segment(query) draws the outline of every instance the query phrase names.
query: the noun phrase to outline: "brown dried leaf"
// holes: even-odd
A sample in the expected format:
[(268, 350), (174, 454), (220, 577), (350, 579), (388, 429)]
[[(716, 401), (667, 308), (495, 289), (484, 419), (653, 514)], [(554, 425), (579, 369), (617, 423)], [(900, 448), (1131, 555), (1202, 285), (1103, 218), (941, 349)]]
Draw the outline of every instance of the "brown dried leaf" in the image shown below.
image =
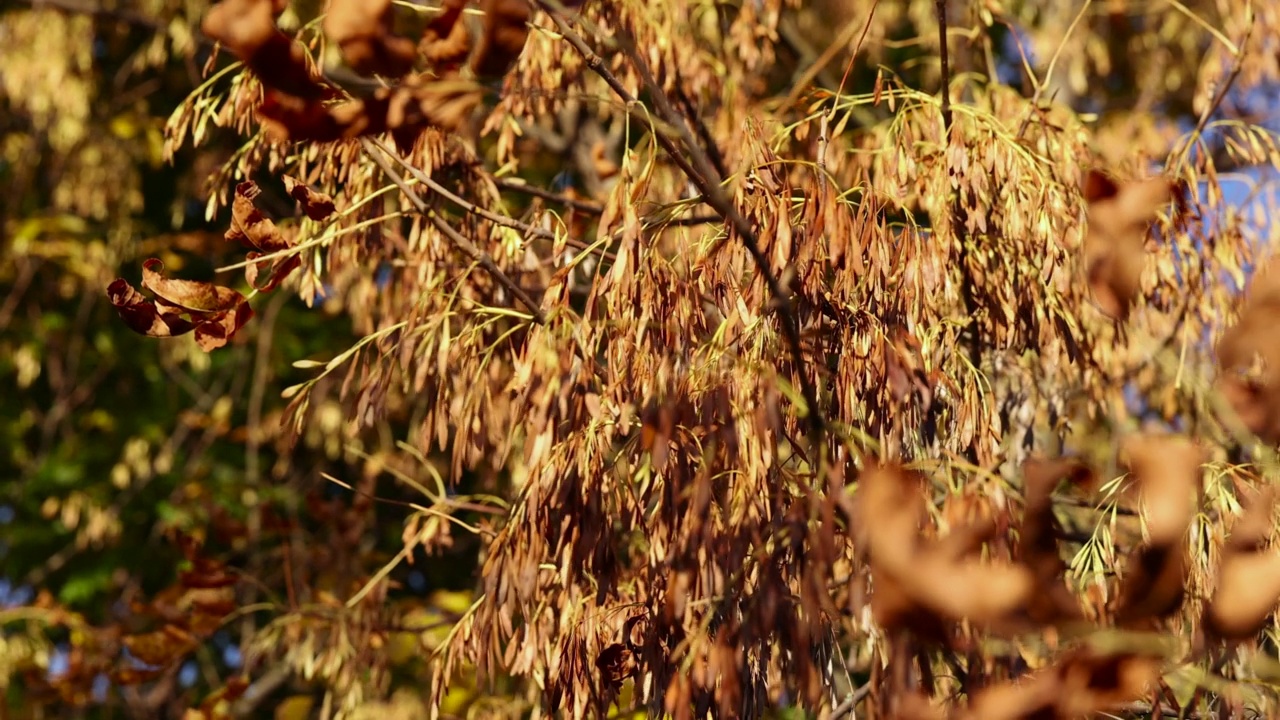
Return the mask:
[(1132, 653), (1104, 653), (1086, 648), (1072, 653), (1057, 665), (1057, 671), (1061, 681), (1061, 688), (1057, 695), (1057, 716), (1063, 718), (1075, 718), (1109, 710), (1147, 695), (1160, 676), (1161, 664), (1159, 658)]
[(907, 629), (934, 639), (950, 625), (965, 619), (980, 625), (1002, 624), (1024, 607), (1034, 588), (1031, 572), (1019, 565), (983, 563), (971, 555), (996, 532), (994, 523), (988, 522), (960, 528), (938, 541), (922, 541), (919, 526), (924, 517), (922, 496), (919, 491), (920, 477), (896, 465), (870, 467), (860, 475), (857, 507), (859, 532), (863, 535), (875, 586), (872, 596), (872, 612), (885, 629)]
[(187, 588), (200, 589), (214, 589), (228, 587), (235, 584), (237, 578), (233, 573), (229, 572), (223, 563), (206, 558), (200, 556), (195, 563), (193, 570), (181, 572), (180, 579), (182, 585)]
[[(253, 181), (246, 181), (237, 186), (233, 202), (231, 227), (225, 233), (226, 240), (239, 242), (247, 246), (269, 253), (287, 250), (295, 245), (290, 238), (285, 237), (270, 219), (266, 218), (256, 206), (254, 200), (260, 193), (260, 189)], [(263, 292), (274, 290), (302, 262), (296, 254), (275, 258), (270, 265), (267, 284), (260, 286), (256, 282), (265, 263), (252, 263), (246, 267), (246, 280), (253, 286)], [(286, 187), (292, 196), (302, 202), (309, 215), (315, 213), (320, 220), (332, 213), (333, 203), (327, 195), (316, 193), (289, 176), (285, 176)], [(245, 256), (250, 260), (256, 260), (262, 253), (250, 252)]]
[[(280, 142), (311, 141), (318, 142), (333, 142), (341, 139), (359, 136), (366, 128), (355, 123), (354, 119), (364, 120), (361, 112), (363, 104), (357, 100), (330, 106), (308, 101), (268, 87), (257, 109), (257, 116), (267, 133)], [(346, 125), (338, 117), (339, 112), (343, 112)]]
[(1173, 435), (1144, 434), (1127, 438), (1122, 448), (1123, 460), (1135, 478), (1140, 490), (1150, 541), (1129, 555), (1115, 605), (1115, 621), (1121, 625), (1145, 624), (1169, 616), (1181, 606), (1190, 563), (1185, 535), (1199, 504), (1203, 490), (1201, 465), (1204, 461), (1204, 451), (1187, 438)]
[(199, 642), (193, 635), (177, 625), (169, 624), (160, 630), (138, 635), (127, 636), (122, 640), (125, 646), (133, 656), (145, 664), (155, 666), (165, 666), (177, 660), (196, 647)]
[[(290, 275), (292, 271), (301, 265), (301, 258), (295, 254), (282, 258), (277, 258), (271, 266), (268, 275), (268, 281), (262, 285), (258, 285), (257, 280), (263, 263), (254, 263), (246, 266), (246, 280), (254, 287), (263, 292), (269, 292), (273, 290)], [(260, 252), (250, 252), (246, 254), (246, 259), (251, 261), (263, 256)]]
[(652, 453), (652, 465), (655, 471), (662, 472), (665, 467), (675, 429), (676, 417), (676, 408), (674, 402), (651, 402), (646, 408), (643, 414), (639, 446), (642, 451)]
[[(225, 232), (225, 239), (229, 241), (238, 241), (245, 245), (264, 252), (273, 252), (291, 247), (292, 243), (284, 237), (272, 221), (264, 216), (253, 201), (262, 192), (254, 181), (246, 181), (237, 185), (233, 201), (231, 227)], [(289, 182), (294, 179), (286, 176), (286, 187), (293, 196), (294, 189)]]
[[(336, 206), (331, 196), (314, 190), (292, 176), (284, 175), (283, 179), (287, 193), (301, 204), (304, 212), (310, 219), (318, 221), (324, 220), (336, 212)], [(237, 190), (237, 201), (240, 197), (240, 189), (238, 185)]]
[(245, 298), (238, 291), (206, 282), (167, 279), (160, 274), (163, 264), (157, 258), (150, 258), (143, 265), (143, 285), (157, 295), (156, 301), (149, 300), (123, 279), (117, 279), (108, 287), (108, 294), (118, 313), (133, 330), (153, 337), (173, 337), (194, 330), (197, 343), (207, 352), (224, 345), (254, 314)]
[(1008, 681), (984, 689), (976, 694), (968, 710), (959, 716), (965, 720), (1069, 720), (1110, 710), (1143, 697), (1154, 682), (1159, 678), (1160, 666), (1158, 659), (1129, 653), (1106, 654), (1085, 648), (1070, 654), (1053, 666), (1017, 681)]
[(224, 0), (210, 9), (202, 24), (202, 30), (211, 38), (221, 43), (238, 55), (251, 55), (253, 51), (268, 43), (279, 31), (275, 24), (275, 20), (287, 6), (287, 2), (267, 0)]
[(522, 52), (529, 32), (528, 23), (531, 12), (529, 5), (523, 0), (481, 0), (480, 6), (484, 13), (484, 23), (479, 45), (471, 62), (472, 71), (481, 78), (503, 76), (510, 69)]
[(1088, 205), (1088, 223), (1083, 246), (1084, 262), (1089, 285), (1100, 308), (1105, 314), (1119, 321), (1126, 321), (1132, 301), (1140, 294), (1142, 275), (1146, 262), (1145, 244), (1147, 232), (1158, 211), (1173, 198), (1177, 186), (1165, 178), (1159, 177), (1118, 185), (1115, 181), (1095, 170), (1090, 170), (1085, 177), (1084, 195)]
[(133, 331), (153, 337), (176, 337), (191, 331), (196, 326), (179, 315), (176, 309), (165, 305), (160, 305), (143, 295), (123, 278), (118, 278), (108, 286), (108, 297), (118, 314)]
[(232, 309), (245, 302), (244, 296), (236, 290), (205, 282), (165, 278), (161, 273), (164, 264), (158, 258), (150, 258), (143, 263), (142, 285), (153, 292), (162, 300), (171, 305), (193, 313), (219, 313)]
[(1280, 334), (1274, 331), (1275, 319), (1280, 308), (1280, 256), (1274, 256), (1254, 274), (1240, 310), (1238, 322), (1225, 332), (1216, 349), (1221, 374), (1217, 382), (1218, 388), (1247, 429), (1269, 444), (1280, 443)]
[(322, 100), (333, 95), (333, 88), (319, 81), (306, 60), (306, 52), (302, 45), (285, 36), (275, 25), (275, 19), (285, 7), (285, 3), (278, 0), (224, 0), (209, 10), (202, 23), (202, 29), (205, 34), (226, 46), (258, 76), (264, 86), (306, 102)]
[(440, 75), (454, 74), (466, 60), (471, 51), (472, 45), (471, 35), (463, 18), (462, 13), (468, 0), (445, 0), (442, 4), (442, 14), (433, 19), (427, 27), (419, 44), (419, 51), (433, 66)]
[(1064, 477), (1073, 484), (1088, 487), (1097, 481), (1092, 470), (1082, 462), (1068, 459), (1047, 460), (1034, 458), (1026, 461), (1023, 466), (1025, 485), (1025, 508), (1017, 549), (1017, 558), (1030, 569), (1034, 575), (1039, 592), (1033, 594), (1027, 609), (1030, 618), (1041, 625), (1081, 619), (1083, 615), (1079, 602), (1064, 583), (1064, 577), (1067, 567), (1062, 557), (1058, 542), (1058, 522), (1053, 512), (1052, 491)]
[(254, 315), (253, 311), (248, 302), (244, 301), (230, 310), (209, 315), (196, 325), (194, 336), (197, 343), (205, 352), (224, 346), (238, 330), (244, 326)]
[(429, 126), (451, 131), (463, 126), (482, 99), (482, 88), (474, 82), (458, 79), (435, 81), (420, 75), (411, 77), (394, 88), (380, 88), (370, 97), (330, 106), (300, 102), (288, 95), (267, 93), (258, 111), (269, 132), (283, 141), (330, 142), (386, 132), (392, 133), (400, 147), (411, 146), (414, 139)]
[(1205, 610), (1204, 625), (1207, 632), (1216, 637), (1236, 642), (1250, 638), (1261, 631), (1280, 600), (1280, 551), (1264, 549), (1273, 524), (1276, 492), (1272, 486), (1260, 488), (1248, 503), (1243, 515), (1236, 521), (1224, 549), (1218, 573), (1217, 586)]
[(596, 667), (605, 683), (614, 688), (620, 687), (624, 680), (634, 676), (639, 669), (634, 655), (630, 649), (621, 643), (615, 643), (605, 648), (596, 659)]
[(362, 74), (376, 74), (391, 77), (400, 77), (412, 69), (417, 50), (414, 41), (392, 34), (393, 8), (391, 0), (332, 0), (323, 23), (324, 33), (339, 46), (344, 60), (355, 71)]
[(1017, 683), (1005, 682), (985, 688), (975, 694), (966, 712), (959, 715), (964, 720), (1024, 720), (1056, 717), (1054, 706), (1057, 694), (1060, 690), (1060, 679), (1051, 673), (1043, 672)]

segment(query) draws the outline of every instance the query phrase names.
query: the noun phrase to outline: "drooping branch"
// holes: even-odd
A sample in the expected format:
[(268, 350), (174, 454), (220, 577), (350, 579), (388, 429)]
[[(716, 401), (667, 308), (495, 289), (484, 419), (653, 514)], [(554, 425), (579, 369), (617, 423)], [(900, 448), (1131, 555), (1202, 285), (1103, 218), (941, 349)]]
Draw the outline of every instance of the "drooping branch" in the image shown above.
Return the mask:
[[(675, 140), (665, 133), (654, 131), (655, 139), (702, 194), (707, 203), (723, 218), (733, 226), (763, 277), (778, 307), (782, 330), (795, 364), (802, 395), (808, 408), (807, 417), (812, 441), (817, 447), (825, 430), (825, 423), (814, 384), (807, 374), (798, 322), (790, 299), (773, 273), (760, 246), (759, 237), (749, 222), (737, 209), (724, 191), (722, 183), (705, 151), (694, 141), (692, 133), (673, 108), (645, 62), (628, 38), (616, 38), (636, 67), (646, 88), (652, 96), (659, 118), (676, 130), (687, 147), (689, 158), (685, 157)], [(563, 5), (555, 0), (530, 0), (550, 15), (562, 35), (581, 55), (590, 69), (603, 79), (629, 108), (638, 101), (562, 16)]]
[[(380, 140), (372, 139), (372, 144), (401, 165), (415, 179), (433, 192), (443, 197), (463, 210), (501, 226), (520, 231), (531, 236), (554, 241), (556, 237), (555, 233), (548, 229), (531, 225), (492, 211), (477, 205), (451, 191), (411, 164)], [(569, 246), (579, 250), (590, 250), (590, 245), (577, 238), (568, 238), (566, 242)]]
[(362, 147), (366, 153), (404, 194), (414, 206), (416, 210), (426, 216), (433, 226), (471, 259), (479, 264), (496, 281), (511, 293), (529, 312), (533, 320), (538, 324), (545, 324), (545, 317), (538, 303), (532, 298), (498, 267), (490, 256), (459, 233), (433, 210), (427, 204), (405, 181), (403, 177), (391, 166), (384, 154), (392, 154), (387, 150), (381, 149), (368, 138), (361, 138)]

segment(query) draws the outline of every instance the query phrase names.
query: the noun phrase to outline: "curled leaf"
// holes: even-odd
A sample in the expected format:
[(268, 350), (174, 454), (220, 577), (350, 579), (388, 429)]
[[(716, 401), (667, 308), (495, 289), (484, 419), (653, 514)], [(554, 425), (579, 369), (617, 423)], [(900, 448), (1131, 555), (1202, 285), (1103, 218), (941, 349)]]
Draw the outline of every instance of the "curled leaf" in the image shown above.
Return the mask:
[(243, 327), (253, 316), (253, 311), (246, 300), (230, 310), (212, 315), (196, 325), (194, 336), (198, 345), (207, 352), (225, 345), (239, 329)]
[[(233, 201), (231, 226), (225, 233), (225, 240), (237, 242), (261, 251), (268, 252), (287, 249), (293, 245), (285, 238), (273, 222), (262, 214), (255, 204), (255, 199), (262, 191), (253, 181), (246, 181), (237, 185)], [(289, 187), (287, 179), (285, 187)]]
[[(329, 195), (315, 191), (292, 176), (283, 175), (286, 192), (301, 204), (305, 214), (313, 220), (324, 220), (333, 214), (337, 210), (334, 201)], [(241, 196), (237, 187), (237, 199)]]
[[(286, 250), (294, 246), (293, 241), (285, 236), (270, 219), (266, 218), (257, 207), (254, 200), (260, 193), (260, 189), (253, 181), (246, 181), (237, 186), (232, 206), (232, 217), (231, 226), (224, 235), (228, 241), (236, 241), (256, 249), (246, 254), (248, 260), (256, 260), (263, 253), (273, 253)], [(301, 260), (295, 253), (275, 258), (269, 267), (268, 281), (260, 287), (257, 282), (260, 272), (266, 267), (266, 261), (250, 264), (246, 269), (246, 279), (253, 286), (264, 292), (273, 290), (295, 269), (300, 266)], [(315, 193), (289, 176), (285, 176), (286, 186), (291, 195), (303, 202), (305, 211), (308, 207), (318, 214), (325, 209), (325, 202), (332, 208), (332, 200), (326, 195)]]
[(108, 297), (118, 314), (133, 331), (152, 337), (176, 337), (191, 331), (194, 327), (193, 323), (181, 317), (177, 308), (158, 304), (141, 293), (122, 278), (113, 281), (108, 288)]
[(158, 259), (152, 258), (143, 262), (143, 286), (153, 292), (166, 303), (190, 312), (201, 313), (217, 313), (229, 311), (245, 301), (243, 295), (233, 289), (205, 282), (165, 278), (162, 273), (164, 264)]
[(108, 288), (108, 296), (120, 316), (134, 332), (154, 337), (174, 337), (194, 331), (197, 344), (207, 352), (224, 345), (254, 314), (244, 296), (232, 289), (204, 282), (169, 279), (160, 274), (163, 266), (160, 260), (153, 258), (145, 262), (143, 268), (143, 285), (158, 296), (155, 300), (148, 299), (122, 278), (116, 279)]

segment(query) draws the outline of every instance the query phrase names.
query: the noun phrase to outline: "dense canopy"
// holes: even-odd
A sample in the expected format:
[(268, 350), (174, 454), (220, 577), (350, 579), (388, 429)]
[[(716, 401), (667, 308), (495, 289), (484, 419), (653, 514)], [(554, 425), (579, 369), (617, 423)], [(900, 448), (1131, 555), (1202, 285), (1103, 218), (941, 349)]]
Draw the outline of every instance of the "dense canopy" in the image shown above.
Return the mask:
[(16, 717), (350, 718), (701, 717), (1045, 718), (1262, 716), (1277, 712), (1280, 551), (1272, 550), (1280, 411), (1272, 213), (1280, 68), (1280, 5), (1249, 0), (813, 0), (327, 0), (22, 0), (0, 9), (0, 376), (0, 399), (0, 688)]

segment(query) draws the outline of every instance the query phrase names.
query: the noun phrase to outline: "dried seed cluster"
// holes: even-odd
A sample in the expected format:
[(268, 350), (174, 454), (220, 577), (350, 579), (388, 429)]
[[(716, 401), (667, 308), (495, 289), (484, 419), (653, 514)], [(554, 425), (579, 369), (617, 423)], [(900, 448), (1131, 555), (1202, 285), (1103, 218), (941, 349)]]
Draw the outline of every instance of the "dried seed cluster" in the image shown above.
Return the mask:
[[(589, 4), (572, 20), (503, 1), (481, 3), (485, 23), (473, 50), (463, 2), (445, 2), (416, 44), (394, 35), (389, 3), (333, 2), (322, 28), (352, 70), (405, 79), (361, 99), (346, 99), (316, 72), (304, 43), (276, 29), (279, 3), (223, 0), (204, 25), (253, 71), (216, 99), (197, 97), (169, 128), (174, 147), (212, 118), (252, 138), (218, 180), (235, 189), (231, 238), (251, 246), (249, 281), (288, 282), (311, 301), (327, 286), (365, 338), (287, 394), (293, 429), (302, 431), (314, 403), (341, 398), (352, 435), (393, 413), (413, 418), (416, 448), (448, 454), (449, 470), (516, 499), (484, 537), (480, 597), (432, 654), (435, 705), (462, 674), (517, 677), (547, 710), (572, 717), (605, 716), (620, 696), (678, 717), (758, 717), (784, 694), (815, 706), (839, 704), (844, 659), (872, 672), (868, 706), (879, 717), (1069, 718), (1146, 697), (1170, 653), (1074, 642), (1080, 632), (1187, 627), (1227, 641), (1255, 636), (1276, 604), (1273, 588), (1240, 579), (1275, 559), (1259, 548), (1271, 499), (1261, 495), (1227, 541), (1196, 519), (1206, 505), (1223, 504), (1220, 465), (1233, 438), (1199, 386), (1186, 390), (1179, 352), (1229, 314), (1235, 298), (1221, 280), (1245, 264), (1245, 231), (1214, 204), (1186, 197), (1197, 172), (1180, 160), (1159, 178), (1126, 162), (1103, 163), (1094, 132), (1063, 107), (1042, 108), (1006, 86), (955, 83), (970, 101), (943, 114), (936, 97), (882, 76), (867, 95), (818, 95), (777, 111), (764, 76), (778, 58), (782, 1), (746, 2), (727, 20), (693, 2)], [(1219, 347), (1225, 396), (1249, 432), (1274, 440), (1268, 286), (1260, 275)], [(1064, 560), (1061, 479), (1111, 502), (1109, 467), (1128, 468), (1143, 523), (1117, 548), (1115, 520), (1071, 562)], [(156, 302), (113, 284), (122, 316), (141, 332), (174, 335), (178, 309), (229, 337), (240, 301), (216, 286), (185, 286), (192, 300), (147, 281)], [(517, 217), (508, 208), (519, 187), (489, 167), (535, 167), (546, 148), (575, 159), (586, 197), (552, 194)], [(263, 168), (282, 175), (307, 217), (286, 233), (255, 209), (255, 185), (231, 183)], [(758, 238), (759, 260), (725, 210), (698, 219), (697, 168), (660, 147), (684, 149), (727, 180), (729, 204)], [(479, 130), (484, 147), (454, 133), (482, 98), (470, 75), (504, 76), (503, 93)], [(1156, 421), (1191, 416), (1197, 436), (1138, 431), (1122, 388), (1148, 397)], [(936, 24), (904, 14), (909, 3), (876, 16), (867, 36), (885, 39), (894, 23)], [(451, 542), (421, 517), (405, 530), (406, 546)], [(1275, 143), (1241, 130), (1250, 158), (1276, 161)], [(988, 652), (988, 643), (1039, 638), (1026, 652)], [(962, 689), (969, 701), (944, 707), (923, 695)], [(789, 351), (781, 312), (799, 329), (800, 361)], [(1188, 549), (1191, 537), (1220, 546), (1221, 558)], [(972, 682), (944, 684), (934, 671), (944, 664)], [(813, 412), (827, 419), (825, 435), (805, 435)], [(1041, 450), (1054, 444), (1086, 448), (1078, 458)], [(768, 279), (784, 288), (791, 306), (780, 310)], [(1263, 371), (1245, 379), (1231, 373), (1262, 359)], [(511, 288), (537, 288), (531, 308)], [(396, 149), (360, 141), (387, 133)], [(347, 672), (339, 683), (355, 697), (359, 684)], [(655, 107), (611, 102), (625, 93)], [(817, 387), (815, 408), (795, 388)]]

